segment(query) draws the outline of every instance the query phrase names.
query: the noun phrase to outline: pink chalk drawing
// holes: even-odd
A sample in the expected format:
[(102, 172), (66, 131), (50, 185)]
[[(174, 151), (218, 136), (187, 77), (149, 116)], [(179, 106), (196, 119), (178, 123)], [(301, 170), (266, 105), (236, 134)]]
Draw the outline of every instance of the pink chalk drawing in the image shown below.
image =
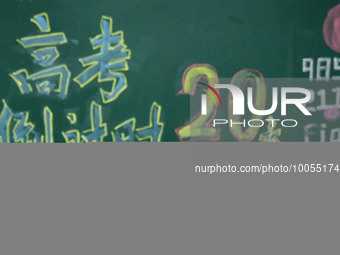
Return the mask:
[(323, 25), (323, 33), (324, 39), (326, 43), (330, 48), (336, 52), (340, 53), (340, 4), (333, 8), (329, 11)]
[(340, 116), (340, 110), (336, 107), (334, 106), (329, 108), (324, 111), (324, 117), (326, 120), (333, 121), (337, 120)]

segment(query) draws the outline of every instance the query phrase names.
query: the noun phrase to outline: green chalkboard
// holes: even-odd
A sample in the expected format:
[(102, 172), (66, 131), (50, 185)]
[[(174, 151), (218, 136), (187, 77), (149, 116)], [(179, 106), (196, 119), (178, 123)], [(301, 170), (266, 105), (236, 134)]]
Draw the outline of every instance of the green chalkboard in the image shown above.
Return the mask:
[[(76, 142), (149, 141), (184, 141), (193, 138), (181, 136), (180, 129), (190, 121), (191, 93), (184, 93), (184, 76), (194, 68), (201, 67), (198, 71), (215, 73), (220, 80), (229, 80), (242, 70), (254, 70), (262, 76), (266, 85), (266, 107), (271, 104), (272, 85), (284, 86), (280, 82), (276, 83), (272, 78), (305, 78), (300, 86), (312, 90), (313, 99), (309, 106), (313, 111), (312, 117), (302, 116), (298, 109), (293, 109), (286, 118), (299, 120), (298, 126), (293, 128), (275, 127), (271, 129), (265, 125), (247, 136), (244, 127), (237, 136), (228, 126), (221, 126), (217, 136), (211, 132), (211, 136), (199, 133), (194, 140), (251, 141), (340, 141), (339, 97), (340, 83), (337, 78), (340, 74), (340, 35), (337, 31), (340, 18), (337, 14), (338, 1), (300, 0), (275, 1), (229, 0), (146, 0), (97, 0), (0, 0), (0, 95), (1, 101), (0, 136), (2, 142)], [(227, 94), (221, 95), (225, 108), (229, 105)], [(282, 119), (279, 111), (272, 114), (273, 118)], [(210, 82), (202, 73), (201, 82)], [(222, 117), (219, 109), (216, 115)], [(271, 131), (277, 133), (268, 136)]]

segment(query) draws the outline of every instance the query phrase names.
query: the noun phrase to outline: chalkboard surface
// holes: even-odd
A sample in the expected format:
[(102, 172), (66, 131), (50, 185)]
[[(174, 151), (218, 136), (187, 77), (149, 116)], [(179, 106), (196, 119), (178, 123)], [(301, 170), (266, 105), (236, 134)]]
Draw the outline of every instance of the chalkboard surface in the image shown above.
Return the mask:
[[(340, 74), (340, 13), (337, 8), (339, 1), (319, 0), (254, 1), (250, 0), (233, 1), (227, 0), (133, 0), (129, 1), (123, 0), (0, 0), (0, 95), (2, 99), (0, 125), (1, 142), (64, 142), (127, 141), (184, 141), (190, 139), (183, 128), (190, 119), (190, 93), (185, 93), (183, 77), (193, 69), (214, 73), (219, 79), (230, 78), (242, 70), (254, 70), (265, 78), (267, 95), (265, 99), (268, 108), (271, 102), (271, 78), (304, 78), (311, 83), (305, 82), (303, 86), (313, 90), (313, 100), (308, 106), (314, 111), (312, 117), (302, 117), (297, 111), (286, 117), (298, 119), (299, 124), (296, 128), (269, 127), (265, 125), (248, 136), (242, 131), (237, 135), (228, 127), (221, 127), (218, 137), (212, 133), (210, 138), (233, 141), (340, 141), (340, 121), (339, 117), (340, 99), (340, 82), (337, 78)], [(203, 131), (195, 140), (208, 140)], [(223, 101), (227, 107), (229, 98), (224, 95)], [(278, 118), (279, 112), (273, 114), (272, 118)]]

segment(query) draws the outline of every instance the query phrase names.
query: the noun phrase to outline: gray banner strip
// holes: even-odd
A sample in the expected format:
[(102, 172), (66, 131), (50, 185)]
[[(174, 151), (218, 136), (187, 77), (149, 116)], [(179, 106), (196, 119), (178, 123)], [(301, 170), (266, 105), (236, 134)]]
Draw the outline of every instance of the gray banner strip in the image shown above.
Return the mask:
[(108, 254), (127, 255), (191, 254), (200, 255), (230, 254), (234, 255), (259, 254), (263, 255), (312, 254), (338, 254), (340, 229), (339, 213), (340, 197), (340, 173), (297, 174), (223, 173), (195, 173), (195, 165), (231, 164), (242, 165), (319, 163), (326, 164), (340, 162), (338, 143), (279, 143), (275, 144), (247, 143), (103, 143), (97, 144), (0, 144), (0, 253), (6, 255), (50, 255), (59, 254), (104, 255)]

